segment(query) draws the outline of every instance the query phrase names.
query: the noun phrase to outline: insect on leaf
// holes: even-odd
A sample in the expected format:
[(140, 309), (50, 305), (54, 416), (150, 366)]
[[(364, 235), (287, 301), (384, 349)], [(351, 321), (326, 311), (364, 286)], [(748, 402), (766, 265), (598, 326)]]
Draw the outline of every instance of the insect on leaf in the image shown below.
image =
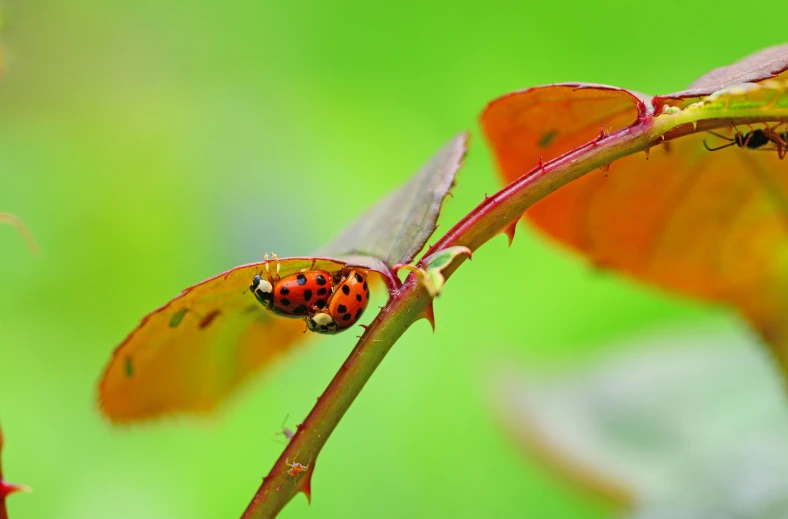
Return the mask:
[[(736, 77), (776, 78), (727, 88), (677, 109), (684, 115), (703, 114), (704, 118), (731, 123), (727, 129), (687, 134), (652, 148), (648, 154), (629, 155), (613, 163), (608, 171), (596, 170), (566, 185), (534, 205), (525, 216), (547, 234), (585, 255), (597, 266), (622, 272), (658, 287), (700, 299), (731, 304), (741, 312), (768, 341), (784, 370), (788, 369), (788, 255), (788, 160), (780, 160), (786, 150), (781, 137), (788, 129), (788, 73), (777, 69), (788, 67), (788, 46), (765, 50), (767, 67), (756, 54), (743, 62), (757, 67), (750, 75), (740, 65), (725, 69)], [(590, 85), (576, 91), (561, 85), (536, 88), (502, 98), (492, 103), (481, 119), (507, 184), (538, 162), (538, 154), (555, 157), (587, 141), (599, 126), (629, 132), (646, 131), (658, 117), (671, 117), (653, 110), (664, 105), (657, 97), (651, 103), (641, 95)], [(753, 150), (740, 140), (753, 131), (771, 132), (772, 140)], [(744, 112), (757, 115), (762, 124), (735, 126), (735, 120)], [(537, 143), (545, 131), (558, 129), (558, 136), (542, 150)], [(720, 73), (714, 81), (704, 80), (703, 84), (727, 84)], [(565, 134), (575, 138), (559, 139)]]
[(343, 232), (338, 238), (318, 252), (324, 256), (341, 257), (348, 255), (369, 256), (377, 258), (390, 267), (399, 263), (403, 264), (410, 263), (435, 230), (442, 203), (453, 184), (466, 152), (467, 134), (463, 132), (448, 143), (417, 173), (405, 184), (369, 210)]
[[(189, 288), (169, 303), (148, 315), (115, 351), (99, 385), (99, 405), (104, 415), (116, 423), (140, 421), (178, 413), (205, 413), (213, 411), (240, 385), (303, 340), (306, 326), (302, 319), (288, 319), (271, 314), (258, 303), (248, 289), (253, 277), (264, 269), (264, 262), (235, 268)], [(318, 260), (314, 268), (336, 272), (346, 265), (359, 266), (380, 276), (390, 288), (400, 282), (390, 271), (390, 265), (401, 260), (411, 261), (434, 229), (441, 203), (452, 184), (465, 152), (466, 135), (462, 134), (453, 140), (413, 179), (366, 215), (329, 249), (343, 258)], [(279, 259), (282, 276), (313, 266), (311, 257)]]
[[(306, 326), (304, 320), (279, 317), (264, 309), (248, 289), (253, 276), (264, 271), (265, 262), (237, 267), (187, 289), (170, 302), (145, 317), (137, 328), (116, 348), (99, 385), (99, 405), (104, 415), (116, 423), (139, 421), (179, 413), (206, 413), (214, 410), (239, 386), (304, 340)], [(282, 276), (313, 267), (311, 258), (279, 258)], [(331, 271), (340, 271), (345, 264), (329, 260), (317, 260), (313, 268)]]

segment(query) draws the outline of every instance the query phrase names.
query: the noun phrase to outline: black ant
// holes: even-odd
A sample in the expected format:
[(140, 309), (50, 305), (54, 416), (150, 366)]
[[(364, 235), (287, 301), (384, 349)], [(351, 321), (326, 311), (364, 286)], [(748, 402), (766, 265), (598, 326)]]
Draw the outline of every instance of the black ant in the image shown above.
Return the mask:
[(753, 150), (758, 149), (770, 143), (775, 143), (779, 159), (783, 159), (788, 152), (788, 131), (780, 133), (774, 131), (777, 127), (772, 128), (756, 129), (744, 134), (737, 130), (734, 138), (727, 137), (712, 131), (707, 132), (716, 136), (729, 142), (730, 143), (714, 148), (710, 148), (704, 139), (703, 143), (705, 148), (709, 151), (715, 151), (735, 145), (741, 148), (745, 148)]

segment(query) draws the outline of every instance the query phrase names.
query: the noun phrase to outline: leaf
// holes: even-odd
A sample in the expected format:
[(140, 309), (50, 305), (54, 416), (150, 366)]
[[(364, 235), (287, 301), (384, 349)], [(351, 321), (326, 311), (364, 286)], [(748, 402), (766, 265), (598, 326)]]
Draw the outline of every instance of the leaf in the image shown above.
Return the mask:
[[(116, 348), (99, 385), (99, 404), (104, 416), (117, 423), (138, 421), (180, 413), (204, 413), (213, 411), (239, 386), (304, 340), (306, 327), (302, 320), (277, 316), (264, 309), (249, 291), (252, 278), (263, 270), (265, 263), (261, 262), (237, 267), (184, 290), (178, 297), (145, 317), (137, 328)], [(312, 258), (280, 258), (281, 276), (312, 267)], [(314, 268), (332, 271), (340, 270), (345, 263), (320, 258)]]
[(6, 224), (10, 225), (16, 229), (25, 241), (29, 248), (34, 253), (38, 253), (39, 249), (30, 231), (20, 219), (11, 213), (0, 212), (0, 224)]
[(777, 76), (788, 68), (788, 44), (783, 44), (764, 49), (744, 58), (735, 64), (718, 68), (702, 76), (691, 84), (688, 89), (670, 94), (655, 97), (655, 104), (669, 101), (700, 97), (709, 95), (717, 91), (739, 84), (763, 81)]
[(507, 95), (497, 99), (488, 105), (481, 119), (482, 128), (494, 152), (497, 163), (506, 180), (510, 181), (524, 174), (540, 161), (547, 162), (599, 136), (602, 129), (608, 133), (622, 129), (635, 122), (641, 108), (640, 95), (619, 88), (600, 85), (576, 83), (565, 83), (529, 89)]
[[(616, 161), (608, 171), (604, 169), (582, 176), (534, 205), (525, 215), (547, 234), (587, 256), (597, 266), (618, 271), (662, 288), (707, 301), (724, 302), (736, 307), (768, 341), (785, 370), (788, 366), (788, 279), (785, 275), (788, 258), (788, 161), (780, 160), (774, 143), (754, 151), (735, 146), (708, 152), (703, 141), (713, 147), (728, 141), (700, 130), (741, 120), (769, 123), (771, 128), (788, 120), (788, 73), (783, 72), (777, 79), (727, 88), (687, 106), (657, 113), (654, 102), (644, 102), (642, 95), (611, 94), (612, 87), (585, 86), (583, 90), (572, 90), (564, 86), (547, 86), (504, 97), (492, 103), (481, 119), (506, 182), (512, 182), (533, 164), (536, 153), (557, 156), (586, 138), (585, 147), (604, 145), (600, 137), (592, 138), (592, 127), (612, 127), (615, 135), (652, 131), (657, 124), (675, 117), (686, 123), (665, 134), (667, 142), (645, 155), (631, 155)], [(560, 127), (559, 136), (568, 135), (565, 141), (556, 140), (537, 151), (539, 125), (544, 130)], [(769, 63), (780, 61), (769, 50)], [(748, 134), (752, 129), (746, 125), (737, 129)], [(762, 66), (752, 74), (766, 75)], [(745, 72), (735, 67), (730, 70), (739, 75)], [(788, 46), (779, 51), (785, 59)], [(775, 131), (788, 131), (788, 124)], [(592, 98), (584, 103), (580, 95)], [(747, 63), (759, 63), (754, 57)]]
[(335, 257), (350, 255), (369, 256), (380, 259), (388, 266), (410, 263), (435, 230), (442, 203), (452, 186), (465, 154), (468, 135), (463, 132), (448, 143), (417, 173), (404, 185), (371, 208), (336, 239), (320, 251), (321, 255)]
[[(263, 268), (264, 262), (235, 268), (189, 288), (166, 305), (148, 315), (115, 351), (99, 385), (99, 405), (104, 415), (115, 423), (133, 422), (180, 413), (205, 413), (214, 411), (236, 388), (302, 341), (306, 327), (303, 321), (287, 319), (268, 313), (247, 290), (253, 276)], [(451, 186), (465, 152), (466, 134), (461, 134), (444, 147), (411, 181), (366, 214), (328, 249), (337, 257), (318, 261), (315, 267), (335, 272), (345, 265), (359, 266), (379, 274), (391, 290), (401, 284), (390, 270), (390, 265), (402, 260), (411, 261), (434, 230), (441, 203)], [(279, 259), (283, 275), (312, 266), (312, 258)]]
[(472, 253), (469, 248), (462, 246), (456, 246), (444, 249), (422, 260), (424, 269), (409, 265), (396, 265), (394, 269), (395, 271), (400, 269), (412, 271), (416, 276), (432, 298), (437, 297), (440, 293), (445, 282), (445, 278), (442, 271), (449, 266), (455, 259), (461, 256), (466, 256), (471, 259)]
[(713, 333), (672, 333), (633, 340), (641, 347), (619, 356), (570, 373), (538, 376), (512, 372), (509, 366), (496, 376), (497, 415), (515, 441), (581, 487), (596, 492), (601, 488), (617, 488), (625, 504), (633, 510), (631, 517), (657, 519), (693, 518), (770, 519), (788, 517), (788, 411), (785, 407), (779, 375), (744, 334), (726, 330)]

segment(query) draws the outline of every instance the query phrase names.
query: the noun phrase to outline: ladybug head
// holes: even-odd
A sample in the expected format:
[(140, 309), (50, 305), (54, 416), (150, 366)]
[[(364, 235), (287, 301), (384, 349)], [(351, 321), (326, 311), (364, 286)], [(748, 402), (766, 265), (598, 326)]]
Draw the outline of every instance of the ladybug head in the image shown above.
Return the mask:
[(306, 319), (308, 329), (313, 332), (325, 334), (332, 334), (337, 333), (338, 329), (337, 325), (333, 318), (327, 313), (319, 313)]
[(250, 289), (261, 304), (268, 308), (272, 307), (273, 303), (273, 287), (270, 281), (263, 279), (259, 274), (254, 276)]

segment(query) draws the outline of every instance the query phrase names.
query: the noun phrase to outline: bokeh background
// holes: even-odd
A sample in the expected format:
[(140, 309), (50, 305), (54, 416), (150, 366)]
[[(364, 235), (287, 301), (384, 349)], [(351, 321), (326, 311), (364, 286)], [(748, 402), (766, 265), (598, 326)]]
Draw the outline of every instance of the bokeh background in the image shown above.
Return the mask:
[[(657, 94), (680, 89), (706, 71), (782, 40), (785, 21), (764, 9), (755, 23), (739, 23), (753, 11), (731, 0), (695, 8), (683, 2), (509, 2), (445, 3), (293, 2), (56, 1), (4, 2), (6, 73), (0, 85), (0, 209), (22, 216), (40, 244), (42, 254), (34, 257), (11, 227), (0, 227), (0, 420), (6, 434), (4, 465), (8, 479), (33, 486), (35, 494), (11, 498), (12, 518), (165, 518), (238, 517), (281, 450), (274, 434), (288, 413), (291, 427), (306, 414), (354, 344), (351, 333), (309, 343), (231, 401), (218, 417), (179, 420), (115, 429), (101, 419), (95, 405), (95, 385), (111, 352), (143, 315), (191, 284), (273, 250), (283, 256), (309, 254), (422, 165), (441, 146), (462, 129), (473, 130), (471, 153), (440, 219), (440, 233), (499, 186), (476, 121), (486, 101), (512, 90), (559, 81), (600, 82)], [(321, 455), (313, 482), (313, 506), (299, 495), (281, 517), (468, 517), (605, 518), (614, 513), (604, 502), (578, 492), (511, 446), (494, 422), (485, 391), (488, 369), (502, 358), (559, 365), (583, 363), (612, 348), (627, 348), (614, 338), (664, 325), (678, 326), (728, 318), (728, 313), (665, 295), (593, 269), (529, 230), (519, 234), (509, 250), (503, 236), (491, 242), (455, 275), (436, 304), (437, 334), (421, 321), (402, 338), (341, 423)]]

